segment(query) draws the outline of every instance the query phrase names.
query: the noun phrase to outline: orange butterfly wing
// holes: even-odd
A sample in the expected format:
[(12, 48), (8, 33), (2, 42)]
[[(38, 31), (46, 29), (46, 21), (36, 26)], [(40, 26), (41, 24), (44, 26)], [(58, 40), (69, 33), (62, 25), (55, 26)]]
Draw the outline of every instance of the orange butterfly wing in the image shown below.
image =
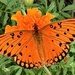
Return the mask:
[(35, 67), (39, 67), (42, 65), (40, 64), (41, 62), (38, 52), (37, 48), (37, 44), (35, 42), (31, 33), (33, 31), (29, 32), (31, 31), (15, 31), (17, 32), (7, 33), (0, 36), (0, 54), (6, 55), (7, 56), (15, 58), (14, 59), (14, 61), (18, 62), (16, 63), (24, 67), (29, 68)]
[(36, 35), (37, 31), (35, 30), (36, 31), (34, 35), (33, 31), (21, 30), (23, 31), (16, 31), (9, 33), (4, 34), (0, 36), (0, 54), (2, 54), (6, 55), (10, 57), (13, 57), (14, 59), (17, 63), (18, 64), (22, 66), (27, 68), (40, 67), (44, 65), (50, 66), (51, 65), (59, 61), (63, 58), (65, 57), (69, 50), (69, 45), (75, 38), (75, 28), (74, 23), (75, 25), (75, 19), (67, 19), (69, 20), (65, 20), (58, 22), (53, 23), (43, 27), (42, 29), (38, 30), (38, 35), (37, 33)]
[(50, 24), (46, 26), (41, 29), (42, 33), (42, 37), (43, 43), (42, 43), (44, 48), (46, 60), (47, 61), (46, 65), (51, 65), (59, 61), (64, 58), (69, 51), (69, 46), (71, 42), (75, 40), (75, 19), (66, 19), (68, 20), (64, 20)]

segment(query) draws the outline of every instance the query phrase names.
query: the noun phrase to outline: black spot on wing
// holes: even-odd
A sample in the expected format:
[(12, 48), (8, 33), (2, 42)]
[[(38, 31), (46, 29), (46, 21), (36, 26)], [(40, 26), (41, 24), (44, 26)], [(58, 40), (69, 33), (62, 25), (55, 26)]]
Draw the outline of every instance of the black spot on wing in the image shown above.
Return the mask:
[(70, 42), (66, 42), (66, 44), (70, 44)]
[(11, 52), (10, 51), (7, 55), (7, 56), (11, 56)]
[(53, 29), (56, 29), (56, 27), (55, 25)]
[(15, 35), (14, 33), (10, 33), (10, 34), (12, 38), (13, 40)]
[(74, 39), (73, 38), (69, 38), (70, 41), (74, 41)]
[(54, 49), (51, 51), (56, 51)]
[(58, 25), (61, 25), (62, 23), (63, 22), (58, 22)]
[(13, 54), (12, 57), (16, 57), (16, 54)]
[(28, 56), (31, 57), (31, 55)]
[(2, 50), (3, 49), (0, 49), (0, 53)]
[(14, 36), (14, 33), (10, 33), (11, 36)]
[(13, 45), (10, 46), (13, 47)]
[(6, 45), (8, 46), (9, 44), (7, 41)]
[(20, 38), (20, 35), (17, 35), (18, 38)]
[(21, 43), (18, 43), (18, 46), (21, 46)]
[(53, 26), (54, 25), (50, 24), (50, 28), (53, 28)]
[(63, 33), (66, 35), (66, 32)]
[(25, 46), (26, 49), (28, 46)]
[(69, 31), (69, 29), (66, 30)]
[(3, 54), (6, 54), (7, 52), (7, 50), (4, 50)]
[(22, 56), (23, 55), (22, 52), (18, 53)]
[(53, 42), (54, 42), (54, 40), (50, 40)]
[(75, 37), (75, 34), (72, 34), (73, 37)]
[(24, 32), (19, 32), (20, 35), (24, 34), (22, 33)]
[(62, 22), (58, 22), (58, 26), (61, 28), (62, 28), (62, 24), (61, 26)]
[(57, 37), (59, 37), (59, 34), (56, 34)]
[(62, 45), (61, 41), (59, 44), (60, 48)]

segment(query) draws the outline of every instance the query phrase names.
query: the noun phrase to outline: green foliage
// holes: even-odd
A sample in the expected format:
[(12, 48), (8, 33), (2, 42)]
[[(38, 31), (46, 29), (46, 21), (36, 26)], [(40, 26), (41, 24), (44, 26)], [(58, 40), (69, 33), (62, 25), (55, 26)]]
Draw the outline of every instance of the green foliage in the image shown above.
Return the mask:
[[(67, 4), (66, 6), (66, 0), (34, 0), (34, 3), (31, 3), (33, 4), (28, 6), (24, 4), (27, 4), (23, 1), (25, 0), (0, 0), (0, 33), (3, 33), (6, 25), (8, 24), (11, 25), (15, 25), (16, 23), (15, 21), (11, 21), (11, 17), (15, 12), (19, 10), (24, 14), (25, 14), (26, 9), (29, 8), (37, 7), (43, 14), (43, 15), (47, 13), (45, 12), (49, 12), (55, 15), (55, 19), (54, 17), (53, 21), (61, 20), (63, 19), (75, 17), (74, 14), (75, 7), (75, 3), (73, 1), (71, 4)], [(25, 69), (19, 66), (11, 59), (4, 56), (0, 55), (0, 75), (47, 75), (47, 73), (45, 69), (44, 68), (36, 69)], [(75, 75), (75, 42), (73, 42), (70, 47), (70, 51), (68, 55), (67, 54), (68, 62), (64, 62), (64, 60), (63, 60), (60, 62), (47, 68), (51, 71), (52, 75)], [(68, 0), (69, 2), (71, 1), (69, 0)]]

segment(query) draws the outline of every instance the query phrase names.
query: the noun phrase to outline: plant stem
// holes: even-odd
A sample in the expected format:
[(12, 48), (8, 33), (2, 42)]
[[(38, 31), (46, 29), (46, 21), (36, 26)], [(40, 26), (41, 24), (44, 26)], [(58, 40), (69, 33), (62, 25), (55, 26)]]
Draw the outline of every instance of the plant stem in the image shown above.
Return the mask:
[(48, 75), (51, 75), (51, 73), (45, 65), (43, 66), (46, 71)]

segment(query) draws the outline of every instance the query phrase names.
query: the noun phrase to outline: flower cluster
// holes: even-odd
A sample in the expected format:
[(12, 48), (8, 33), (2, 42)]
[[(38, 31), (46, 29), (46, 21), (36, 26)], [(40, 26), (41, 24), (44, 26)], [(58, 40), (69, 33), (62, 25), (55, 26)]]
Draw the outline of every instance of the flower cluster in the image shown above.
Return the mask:
[(33, 30), (34, 23), (35, 24), (37, 24), (38, 28), (39, 29), (52, 22), (49, 21), (53, 18), (54, 18), (54, 15), (51, 14), (47, 12), (45, 16), (44, 14), (42, 17), (42, 13), (37, 9), (39, 8), (30, 8), (32, 9), (27, 9), (27, 14), (26, 15), (22, 15), (20, 11), (17, 11), (16, 14), (12, 15), (11, 19), (16, 21), (17, 22), (17, 26), (13, 26), (7, 25), (5, 29), (5, 33), (19, 30)]

